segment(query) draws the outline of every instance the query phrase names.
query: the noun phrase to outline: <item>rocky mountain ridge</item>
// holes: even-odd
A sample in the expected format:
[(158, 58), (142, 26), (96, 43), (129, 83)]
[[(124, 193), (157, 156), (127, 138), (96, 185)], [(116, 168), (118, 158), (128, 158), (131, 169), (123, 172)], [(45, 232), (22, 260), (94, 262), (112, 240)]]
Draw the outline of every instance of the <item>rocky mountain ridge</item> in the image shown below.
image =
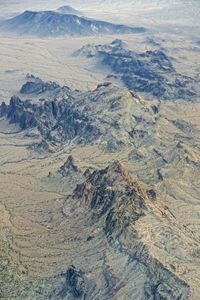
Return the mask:
[(175, 99), (184, 99), (189, 101), (197, 96), (199, 91), (197, 80), (193, 78), (177, 73), (173, 65), (173, 60), (160, 50), (147, 51), (143, 53), (138, 53), (128, 50), (125, 45), (121, 40), (117, 39), (112, 42), (113, 43), (102, 45), (86, 45), (74, 53), (75, 56), (85, 56), (89, 59), (94, 58), (102, 64), (109, 67), (113, 73), (108, 75), (108, 77), (117, 76), (128, 88), (140, 93), (145, 93), (149, 96), (160, 99), (174, 100)]
[[(156, 253), (152, 254), (148, 249), (149, 245), (144, 243), (140, 239), (140, 230), (136, 225), (139, 219), (144, 219), (150, 214), (152, 219), (157, 218), (159, 213), (160, 223), (165, 222), (165, 218), (169, 218), (171, 225), (178, 223), (167, 207), (162, 207), (153, 190), (145, 190), (138, 181), (133, 181), (126, 168), (120, 161), (115, 161), (103, 170), (95, 170), (84, 183), (78, 184), (71, 197), (71, 203), (75, 203), (76, 208), (81, 205), (89, 208), (92, 213), (92, 222), (96, 222), (100, 219), (104, 220), (103, 230), (109, 243), (112, 248), (128, 255), (132, 261), (136, 260), (144, 266), (149, 277), (150, 281), (143, 286), (142, 299), (187, 299), (189, 295), (189, 288), (185, 282), (175, 275), (172, 269), (165, 268), (162, 262), (156, 259)], [(113, 296), (117, 298), (120, 293), (120, 287), (116, 292), (113, 285)], [(85, 297), (90, 298), (85, 290)], [(109, 282), (110, 278), (107, 284), (111, 287)], [(68, 214), (68, 208), (65, 213)], [(167, 229), (163, 226), (163, 230)]]
[[(2, 201), (10, 210), (12, 237), (9, 248), (9, 256), (13, 255), (30, 273), (22, 275), (22, 281), (15, 280), (10, 290), (7, 283), (0, 277), (4, 296), (8, 289), (14, 298), (21, 284), (24, 297), (58, 299), (74, 299), (78, 298), (97, 299), (194, 299), (199, 292), (199, 256), (198, 213), (199, 159), (200, 155), (198, 143), (199, 132), (198, 119), (195, 118), (193, 104), (184, 101), (180, 103), (160, 100), (148, 101), (133, 90), (121, 89), (108, 82), (99, 84), (94, 90), (85, 92), (62, 87), (53, 82), (45, 82), (30, 74), (17, 96), (12, 97), (9, 106), (2, 102), (0, 114), (2, 153), (7, 151), (7, 155), (2, 155), (1, 172)], [(24, 277), (34, 281), (34, 286), (24, 281)], [(7, 187), (11, 181), (15, 195)], [(27, 224), (25, 232), (23, 224)], [(193, 225), (189, 219), (194, 219)], [(128, 170), (122, 162), (127, 164)], [(18, 128), (17, 132), (11, 129)], [(36, 283), (35, 278), (40, 278)]]
[[(84, 93), (77, 91), (73, 91), (66, 87), (61, 87), (55, 83), (51, 82), (44, 83), (40, 78), (33, 78), (25, 83), (22, 87), (20, 91), (24, 98), (33, 96), (33, 100), (23, 100), (18, 96), (12, 96), (9, 106), (3, 102), (0, 107), (0, 116), (8, 119), (10, 123), (18, 124), (22, 130), (33, 128), (37, 128), (42, 138), (43, 139), (55, 146), (68, 141), (73, 140), (77, 143), (87, 144), (92, 143), (99, 139), (103, 141), (105, 134), (111, 136), (107, 140), (106, 148), (114, 151), (117, 147), (133, 143), (134, 136), (138, 134), (147, 134), (145, 132), (134, 130), (135, 125), (140, 123), (140, 119), (134, 109), (134, 103), (141, 99), (135, 92), (123, 91), (109, 83), (99, 84), (95, 90)], [(51, 95), (51, 100), (43, 98), (37, 101), (34, 100), (35, 95), (39, 95), (42, 97), (47, 94)], [(154, 114), (153, 109), (149, 108), (149, 113), (153, 123)], [(118, 129), (121, 127), (127, 133), (120, 135)], [(110, 132), (107, 130), (110, 126), (112, 129)]]
[[(125, 150), (129, 162), (133, 163), (136, 162), (137, 173), (144, 181), (151, 182), (162, 182), (166, 178), (170, 178), (172, 172), (177, 174), (177, 176), (183, 176), (186, 166), (191, 178), (198, 173), (198, 148), (194, 152), (193, 145), (195, 137), (199, 135), (199, 131), (198, 126), (190, 122), (179, 119), (175, 116), (170, 118), (171, 110), (167, 113), (163, 112), (162, 108), (164, 104), (160, 101), (145, 101), (140, 95), (133, 91), (126, 89), (122, 90), (110, 83), (99, 84), (96, 89), (86, 92), (74, 91), (66, 87), (61, 87), (56, 84), (51, 82), (45, 83), (40, 79), (30, 76), (27, 83), (24, 84), (18, 96), (13, 96), (10, 101), (9, 105), (2, 103), (0, 107), (0, 121), (9, 123), (15, 126), (19, 126), (19, 130), (28, 135), (32, 130), (40, 140), (32, 144), (29, 148), (37, 152), (51, 154), (71, 143), (76, 147), (95, 146), (100, 149), (105, 153), (121, 153)], [(178, 164), (179, 168), (174, 169), (172, 164)], [(155, 166), (151, 168), (152, 160)], [(168, 133), (163, 135), (163, 130)], [(143, 169), (147, 171), (143, 174)]]

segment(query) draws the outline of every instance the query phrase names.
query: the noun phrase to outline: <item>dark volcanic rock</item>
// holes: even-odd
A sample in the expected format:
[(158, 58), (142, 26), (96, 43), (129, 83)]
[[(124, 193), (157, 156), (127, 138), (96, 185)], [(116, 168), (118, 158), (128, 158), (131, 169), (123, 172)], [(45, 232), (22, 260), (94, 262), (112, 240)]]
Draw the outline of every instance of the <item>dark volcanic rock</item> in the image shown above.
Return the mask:
[(156, 105), (152, 105), (151, 107), (154, 113), (157, 114), (159, 111), (158, 107)]
[(66, 280), (61, 291), (58, 294), (59, 299), (68, 299), (69, 295), (76, 299), (85, 299), (88, 287), (87, 286), (87, 279), (83, 272), (81, 270), (75, 269), (77, 268), (73, 265), (70, 265), (68, 269), (65, 276), (66, 276)]
[(190, 77), (182, 75), (176, 72), (175, 68), (173, 66), (172, 61), (164, 52), (159, 50), (149, 51), (142, 53), (136, 53), (125, 48), (121, 40), (115, 40), (110, 44), (93, 46), (89, 45), (82, 47), (80, 50), (76, 51), (74, 55), (83, 55), (89, 58), (91, 57), (95, 57), (103, 64), (110, 67), (114, 74), (118, 75), (118, 76), (130, 90), (147, 93), (160, 99), (175, 99), (180, 98), (189, 99), (197, 94), (199, 90), (198, 82), (194, 79)]
[(83, 174), (85, 177), (89, 177), (91, 174), (91, 173), (90, 169), (87, 168)]
[[(23, 100), (17, 96), (12, 97), (8, 106), (4, 102), (0, 107), (0, 116), (8, 119), (10, 123), (14, 123), (24, 130), (34, 128), (39, 131), (42, 139), (54, 146), (62, 144), (72, 140), (76, 144), (88, 145), (97, 142), (108, 151), (112, 152), (132, 144), (138, 138), (144, 139), (147, 134), (147, 130), (140, 129), (134, 130), (135, 126), (140, 123), (143, 119), (135, 115), (135, 100), (140, 101), (140, 97), (135, 93), (122, 90), (108, 82), (103, 83), (98, 85), (96, 89), (87, 92), (73, 91), (66, 87), (60, 87), (53, 83), (46, 83), (32, 75), (28, 75), (28, 81), (22, 88), (24, 99), (26, 94), (33, 98), (29, 100)], [(127, 110), (127, 106), (129, 111), (128, 119), (122, 112)], [(148, 128), (151, 123), (153, 112), (148, 121)], [(44, 98), (38, 99), (38, 93)], [(112, 111), (113, 118), (108, 117)], [(145, 120), (142, 126), (146, 127)], [(38, 145), (40, 150), (43, 148)]]
[[(37, 121), (33, 113), (29, 112), (28, 110), (24, 110), (24, 102), (18, 97), (17, 96), (13, 96), (10, 101), (10, 105), (6, 110), (4, 104), (1, 111), (3, 116), (3, 111), (5, 116), (5, 114), (7, 114), (7, 118), (10, 120), (10, 123), (14, 123), (19, 124), (22, 130), (29, 128), (34, 127), (37, 125)], [(29, 106), (28, 102), (25, 103)]]
[(60, 167), (59, 171), (63, 176), (67, 176), (71, 173), (76, 173), (80, 172), (79, 168), (75, 165), (74, 158), (70, 155), (69, 155), (67, 160), (64, 164), (64, 165)]
[(72, 265), (67, 271), (67, 282), (71, 288), (72, 293), (75, 297), (79, 297), (83, 295), (85, 291), (86, 285), (85, 287), (85, 282), (83, 274), (83, 272), (76, 270), (76, 268)]
[(20, 91), (21, 94), (31, 94), (33, 93), (38, 94), (45, 93), (43, 92), (54, 90), (60, 87), (57, 83), (53, 82), (43, 82), (41, 79), (37, 78), (33, 81), (29, 81), (25, 83), (22, 87)]
[(46, 91), (51, 91), (56, 89), (58, 93), (63, 93), (64, 97), (59, 100), (56, 99), (39, 101), (36, 103), (30, 100), (23, 101), (17, 96), (12, 97), (9, 105), (2, 103), (0, 107), (0, 116), (8, 118), (10, 122), (18, 124), (22, 130), (36, 127), (41, 134), (44, 140), (55, 141), (64, 141), (72, 139), (78, 135), (89, 135), (88, 138), (93, 139), (93, 135), (91, 133), (96, 131), (95, 127), (91, 125), (88, 117), (84, 114), (80, 113), (74, 105), (72, 101), (68, 101), (68, 98), (71, 97), (71, 91), (66, 87), (61, 88), (56, 84), (52, 82), (45, 83), (41, 79), (33, 78), (31, 82), (28, 82), (22, 87), (21, 92), (23, 93), (36, 95), (39, 93), (43, 93)]
[(0, 117), (4, 116), (6, 114), (7, 110), (7, 104), (6, 106), (5, 102), (2, 102), (0, 106)]

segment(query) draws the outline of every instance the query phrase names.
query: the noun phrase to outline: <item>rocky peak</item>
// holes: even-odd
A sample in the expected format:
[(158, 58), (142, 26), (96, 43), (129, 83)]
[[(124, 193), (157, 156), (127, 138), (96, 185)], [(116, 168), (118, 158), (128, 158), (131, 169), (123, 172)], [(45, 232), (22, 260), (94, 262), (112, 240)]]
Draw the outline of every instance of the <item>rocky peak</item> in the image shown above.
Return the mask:
[(72, 197), (83, 205), (88, 205), (93, 211), (95, 216), (100, 216), (106, 214), (109, 216), (111, 212), (115, 211), (119, 218), (123, 219), (123, 215), (129, 215), (136, 219), (140, 216), (143, 215), (143, 211), (145, 207), (145, 198), (147, 197), (147, 193), (146, 193), (138, 182), (134, 182), (124, 164), (117, 160), (104, 169), (94, 171), (84, 183), (78, 184), (74, 192)]
[(39, 94), (43, 93), (47, 91), (51, 91), (56, 89), (60, 87), (57, 83), (51, 81), (47, 82), (43, 82), (40, 78), (32, 77), (31, 80), (27, 81), (22, 87), (20, 91), (21, 94), (30, 94), (34, 93)]
[[(91, 240), (96, 238), (99, 242), (100, 238), (96, 232), (97, 227), (103, 229), (102, 236), (106, 238), (108, 245), (114, 249), (118, 253), (122, 253), (129, 257), (128, 263), (135, 261), (140, 264), (144, 269), (149, 281), (147, 291), (147, 281), (145, 281), (145, 296), (139, 299), (187, 299), (189, 288), (177, 275), (166, 263), (166, 258), (169, 253), (164, 252), (163, 258), (161, 254), (162, 249), (157, 247), (156, 234), (162, 235), (166, 237), (166, 242), (162, 244), (166, 248), (166, 243), (174, 236), (167, 224), (177, 226), (177, 222), (169, 211), (167, 207), (163, 207), (156, 198), (156, 192), (152, 189), (148, 190), (144, 189), (142, 184), (138, 181), (134, 181), (129, 174), (124, 164), (117, 160), (101, 170), (97, 170), (90, 174), (86, 181), (76, 187), (71, 198), (67, 200), (74, 205), (73, 210), (77, 210), (78, 215), (80, 205), (80, 212), (87, 217), (87, 222), (90, 227), (96, 226), (91, 236), (87, 236), (87, 242), (92, 244)], [(74, 292), (81, 286), (80, 291), (84, 291), (87, 286), (87, 278), (83, 277), (83, 274), (76, 270), (75, 267), (70, 267), (68, 271), (68, 283)], [(109, 289), (113, 289), (111, 282), (119, 280), (111, 276), (105, 281), (110, 283)], [(69, 207), (66, 207), (66, 214), (69, 214)], [(83, 208), (86, 213), (83, 214)], [(133, 271), (136, 272), (135, 266)], [(113, 298), (121, 298), (117, 296)]]
[(12, 96), (10, 100), (10, 106), (14, 107), (15, 106), (21, 106), (23, 103), (21, 99), (17, 96)]
[(5, 102), (2, 102), (0, 106), (0, 117), (4, 116), (7, 110), (7, 104), (6, 106)]
[(68, 176), (70, 173), (75, 172), (75, 173), (80, 172), (79, 168), (75, 165), (74, 159), (72, 155), (69, 155), (67, 160), (64, 164), (64, 165), (60, 167), (59, 172), (64, 176)]
[(113, 163), (108, 166), (105, 170), (105, 174), (107, 174), (110, 179), (109, 183), (112, 185), (114, 185), (119, 182), (120, 183), (121, 181), (121, 184), (124, 183), (130, 186), (132, 185), (132, 180), (131, 176), (130, 176), (128, 171), (124, 164), (118, 160), (115, 160)]
[(103, 186), (111, 188), (113, 187), (117, 189), (117, 187), (126, 186), (131, 186), (133, 181), (129, 174), (128, 170), (126, 169), (125, 165), (118, 160), (116, 160), (104, 169), (100, 170), (96, 170), (89, 176), (88, 180), (93, 186), (98, 187)]
[(109, 172), (123, 173), (121, 174), (127, 173), (128, 175), (128, 172), (124, 164), (119, 160), (115, 160), (114, 162), (107, 167), (106, 168), (105, 170), (108, 172)]
[(89, 177), (91, 174), (91, 172), (89, 168), (87, 168), (84, 173), (83, 175), (86, 177)]

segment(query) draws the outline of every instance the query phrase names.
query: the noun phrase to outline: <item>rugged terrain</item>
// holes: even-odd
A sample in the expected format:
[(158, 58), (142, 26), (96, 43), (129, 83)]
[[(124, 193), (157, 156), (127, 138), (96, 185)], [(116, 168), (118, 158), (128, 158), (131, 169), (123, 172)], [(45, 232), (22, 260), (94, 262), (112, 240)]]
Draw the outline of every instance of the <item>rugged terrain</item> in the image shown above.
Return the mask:
[(140, 92), (150, 94), (155, 98), (172, 100), (175, 99), (183, 99), (190, 100), (195, 96), (199, 95), (199, 82), (196, 78), (192, 78), (178, 73), (173, 66), (173, 58), (168, 57), (162, 50), (146, 51), (143, 53), (138, 53), (128, 50), (121, 40), (117, 39), (111, 43), (106, 45), (88, 45), (84, 46), (73, 54), (76, 56), (83, 55), (89, 59), (94, 57), (102, 64), (109, 67), (113, 73), (108, 74), (108, 78), (120, 78), (128, 88)]
[(48, 299), (129, 300), (198, 300), (200, 293), (200, 201), (200, 128), (199, 124), (200, 108), (199, 96), (200, 62), (199, 24), (200, 4), (195, 0), (101, 0), (73, 0), (66, 3), (62, 0), (0, 0), (0, 21), (2, 25), (0, 35), (0, 204), (0, 300), (18, 299), (44, 300)]
[(147, 101), (135, 92), (127, 89), (123, 90), (109, 83), (99, 84), (93, 91), (83, 92), (60, 86), (54, 82), (46, 82), (32, 75), (28, 75), (18, 95), (12, 97), (9, 104), (2, 104), (0, 109), (1, 115), (1, 206), (2, 218), (1, 243), (2, 253), (1, 291), (2, 297), (21, 299), (76, 299), (197, 299), (199, 292), (199, 222), (198, 209), (200, 152), (198, 114), (200, 108), (198, 102), (179, 102)]

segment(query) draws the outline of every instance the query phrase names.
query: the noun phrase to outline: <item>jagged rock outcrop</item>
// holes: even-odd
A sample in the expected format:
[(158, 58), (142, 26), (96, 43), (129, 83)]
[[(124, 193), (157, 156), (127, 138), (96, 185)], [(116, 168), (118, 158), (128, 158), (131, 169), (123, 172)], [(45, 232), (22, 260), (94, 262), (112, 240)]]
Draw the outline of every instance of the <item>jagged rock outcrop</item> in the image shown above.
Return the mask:
[[(140, 230), (137, 225), (139, 221), (148, 216), (153, 220), (159, 218), (162, 226), (162, 222), (166, 223), (166, 219), (171, 218), (170, 222), (174, 223), (174, 227), (176, 222), (175, 217), (171, 215), (167, 208), (162, 206), (156, 198), (156, 194), (154, 190), (145, 190), (138, 181), (133, 181), (126, 168), (120, 161), (115, 161), (104, 169), (94, 171), (84, 183), (77, 185), (72, 196), (72, 201), (81, 205), (88, 207), (92, 213), (92, 218), (95, 223), (97, 219), (103, 218), (104, 222), (104, 231), (110, 246), (117, 250), (127, 254), (131, 260), (135, 260), (140, 263), (145, 267), (146, 273), (150, 281), (145, 288), (146, 290), (144, 299), (188, 299), (189, 291), (188, 285), (163, 264), (162, 260), (150, 251), (151, 245), (143, 241), (140, 237)], [(148, 226), (152, 226), (150, 223)]]
[[(21, 148), (16, 147), (17, 151), (13, 153), (13, 145), (19, 140), (24, 150), (30, 141), (34, 143), (30, 148), (41, 152), (54, 153), (52, 158), (48, 156), (33, 160), (25, 159), (24, 152), (21, 157), (20, 167), (16, 174), (12, 170), (18, 163), (2, 163), (1, 177), (8, 178), (5, 184), (6, 196), (10, 192), (7, 188), (12, 177), (17, 186), (17, 202), (13, 200), (13, 194), (5, 198), (15, 214), (13, 221), (22, 232), (13, 239), (13, 252), (19, 253), (27, 268), (35, 274), (36, 278), (47, 278), (48, 282), (41, 282), (31, 285), (31, 289), (24, 294), (20, 294), (21, 289), (13, 283), (12, 293), (8, 293), (9, 297), (23, 296), (36, 298), (41, 289), (41, 297), (54, 300), (61, 299), (60, 293), (67, 299), (75, 299), (76, 291), (83, 290), (82, 296), (89, 300), (100, 299), (150, 300), (157, 299), (179, 300), (192, 299), (189, 294), (190, 288), (198, 294), (199, 283), (198, 278), (199, 242), (194, 230), (189, 230), (189, 226), (182, 225), (173, 206), (179, 196), (185, 205), (183, 215), (189, 219), (188, 201), (192, 200), (191, 194), (197, 194), (194, 186), (198, 186), (199, 152), (193, 149), (194, 142), (193, 135), (199, 136), (198, 129), (186, 117), (184, 123), (180, 118), (191, 106), (184, 102), (185, 110), (179, 111), (181, 107), (170, 102), (146, 101), (134, 91), (121, 90), (109, 83), (101, 83), (95, 90), (83, 93), (66, 90), (65, 97), (55, 98), (53, 90), (51, 100), (46, 99), (45, 93), (39, 94), (46, 100), (41, 100), (33, 95), (33, 100), (22, 100), (27, 96), (14, 97), (9, 105), (1, 104), (1, 125), (9, 127), (8, 120), (12, 120), (11, 129), (20, 123), (25, 111), (36, 118), (36, 126), (30, 122), (25, 122), (26, 129), (15, 134), (1, 134), (4, 149), (7, 142), (12, 144), (9, 149), (13, 160)], [(137, 180), (133, 180), (126, 168), (120, 161), (115, 161), (106, 168), (95, 170), (95, 165), (100, 167), (115, 158), (125, 160), (130, 171), (151, 188), (147, 188)], [(181, 191), (177, 198), (172, 198), (173, 203), (170, 208), (168, 195), (173, 196), (177, 187), (177, 174), (182, 174)], [(63, 166), (64, 177), (58, 170), (67, 158), (66, 153), (72, 154), (78, 161), (70, 157)], [(68, 282), (66, 269), (72, 264), (76, 266)], [(30, 232), (24, 232), (21, 215), (27, 221)], [(26, 152), (29, 157), (35, 157), (35, 153)], [(5, 284), (3, 290), (5, 296), (8, 289)], [(158, 107), (158, 112), (154, 112), (152, 105)], [(171, 107), (176, 107), (178, 118)], [(35, 136), (42, 141), (36, 144)], [(88, 122), (92, 127), (88, 128), (84, 127)], [(84, 172), (75, 172), (80, 167)], [(21, 199), (20, 186), (24, 196)], [(163, 180), (159, 179), (158, 169)], [(113, 148), (118, 152), (112, 154)], [(163, 206), (161, 201), (166, 200)]]
[(89, 168), (87, 168), (84, 172), (83, 174), (85, 177), (89, 177), (91, 174), (91, 172)]
[(5, 107), (5, 106), (3, 103), (0, 107), (1, 114), (2, 116), (6, 115), (10, 122), (11, 123), (19, 124), (19, 125), (22, 130), (26, 130), (25, 129), (37, 126), (37, 120), (34, 114), (28, 109), (31, 105), (29, 101), (27, 101), (24, 103), (19, 97), (15, 96), (13, 96), (10, 101), (10, 105)]
[(72, 155), (69, 155), (67, 160), (60, 168), (58, 172), (62, 174), (63, 176), (67, 176), (71, 174), (72, 173), (76, 173), (81, 172), (77, 166), (75, 164), (74, 159)]
[(133, 184), (130, 176), (124, 166), (119, 161), (115, 161), (114, 163), (109, 166), (105, 169), (98, 171), (94, 171), (89, 177), (86, 182), (77, 186), (74, 192), (73, 197), (75, 199), (79, 199), (82, 204), (86, 204), (90, 206), (99, 216), (105, 214), (112, 205), (115, 199), (117, 193), (117, 196), (124, 195), (128, 187), (130, 188)]
[[(74, 55), (82, 55), (89, 58), (94, 57), (103, 64), (110, 67), (115, 76), (117, 75), (129, 89), (139, 92), (147, 93), (155, 98), (172, 100), (178, 98), (187, 100), (197, 95), (199, 91), (198, 82), (193, 78), (177, 73), (173, 65), (171, 57), (168, 57), (162, 50), (147, 51), (143, 53), (138, 53), (126, 49), (122, 41), (118, 39), (109, 44), (93, 46), (94, 45), (88, 45), (84, 46), (79, 50), (74, 53)], [(112, 79), (112, 74), (108, 77)], [(152, 108), (157, 111), (155, 107)]]
[[(22, 97), (17, 96), (13, 96), (8, 106), (3, 102), (0, 107), (0, 117), (6, 118), (10, 122), (20, 126), (21, 130), (32, 129), (34, 128), (38, 130), (43, 140), (53, 145), (60, 145), (68, 141), (72, 140), (77, 144), (91, 144), (97, 141), (109, 152), (113, 152), (132, 144), (139, 137), (145, 138), (148, 134), (148, 129), (140, 130), (133, 129), (142, 121), (135, 113), (135, 102), (141, 102), (142, 114), (148, 111), (143, 106), (141, 98), (134, 91), (121, 90), (109, 82), (98, 84), (95, 90), (82, 93), (79, 91), (73, 91), (66, 87), (59, 87), (57, 84), (50, 82), (45, 83), (40, 79), (31, 75), (27, 75), (28, 82), (24, 84), (21, 90)], [(148, 120), (148, 127), (153, 121), (154, 115), (152, 111)], [(26, 101), (26, 95), (34, 98)], [(37, 98), (39, 94), (43, 98)], [(112, 112), (112, 118), (109, 117)], [(144, 121), (144, 127), (147, 127)], [(127, 107), (129, 111), (127, 114)]]
[[(20, 90), (20, 93), (23, 94), (32, 94), (32, 93), (36, 94), (40, 94), (45, 92), (48, 91), (54, 90), (60, 87), (57, 83), (49, 81), (50, 82), (43, 82), (40, 78), (32, 78), (31, 81), (27, 81), (22, 87)], [(32, 80), (34, 79), (34, 81)]]
[[(57, 141), (72, 139), (79, 134), (81, 134), (83, 131), (92, 130), (92, 126), (90, 126), (88, 117), (80, 114), (77, 109), (73, 107), (73, 103), (71, 101), (67, 101), (68, 97), (68, 88), (64, 99), (58, 100), (57, 99), (40, 101), (36, 103), (29, 100), (22, 101), (18, 96), (13, 96), (10, 101), (10, 105), (6, 105), (3, 102), (0, 107), (0, 116), (8, 119), (10, 123), (14, 123), (19, 125), (19, 127), (23, 130), (36, 127), (40, 133), (43, 139), (49, 141)], [(51, 85), (51, 83), (44, 83), (39, 79), (39, 88), (37, 82), (35, 87), (35, 80), (31, 83), (34, 87), (34, 93), (43, 93), (46, 91), (41, 89), (40, 85), (46, 88), (54, 88), (58, 89), (58, 86)], [(33, 89), (29, 90), (29, 82), (25, 85), (27, 89), (26, 93), (33, 93)]]
[(5, 116), (9, 119), (10, 123), (14, 123), (19, 124), (20, 128), (23, 130), (34, 127), (38, 127), (42, 134), (43, 135), (53, 126), (55, 122), (54, 118), (60, 116), (64, 110), (65, 104), (64, 102), (58, 102), (55, 100), (50, 102), (46, 101), (42, 103), (35, 104), (28, 100), (22, 101), (18, 96), (13, 96), (10, 101), (10, 104), (6, 106), (3, 103), (0, 107), (1, 116)]
[(84, 299), (86, 295), (87, 291), (87, 279), (83, 272), (81, 270), (77, 270), (75, 266), (74, 265), (70, 265), (65, 275), (66, 276), (66, 280), (64, 284), (63, 283), (63, 288), (57, 295), (59, 299), (68, 299), (69, 296), (73, 297), (73, 299)]
[(72, 264), (72, 266), (68, 268), (67, 273), (67, 282), (69, 285), (71, 289), (72, 294), (76, 297), (79, 297), (84, 296), (85, 291), (86, 289), (86, 285), (85, 280), (83, 274), (83, 272), (76, 270), (76, 269)]
[[(81, 201), (82, 204), (88, 204), (91, 208), (100, 207), (105, 201), (105, 194), (109, 191), (113, 191), (117, 193), (117, 196), (122, 195), (126, 192), (136, 188), (136, 182), (133, 181), (130, 175), (124, 164), (117, 160), (105, 168), (101, 170), (95, 170), (89, 177), (86, 182), (77, 186), (74, 192), (73, 197), (78, 197)], [(137, 189), (142, 193), (144, 193), (139, 185), (137, 183)], [(95, 196), (98, 196), (93, 200), (93, 194), (89, 194), (94, 190), (95, 192)], [(99, 201), (101, 197), (103, 202)], [(138, 206), (142, 207), (142, 203)]]

